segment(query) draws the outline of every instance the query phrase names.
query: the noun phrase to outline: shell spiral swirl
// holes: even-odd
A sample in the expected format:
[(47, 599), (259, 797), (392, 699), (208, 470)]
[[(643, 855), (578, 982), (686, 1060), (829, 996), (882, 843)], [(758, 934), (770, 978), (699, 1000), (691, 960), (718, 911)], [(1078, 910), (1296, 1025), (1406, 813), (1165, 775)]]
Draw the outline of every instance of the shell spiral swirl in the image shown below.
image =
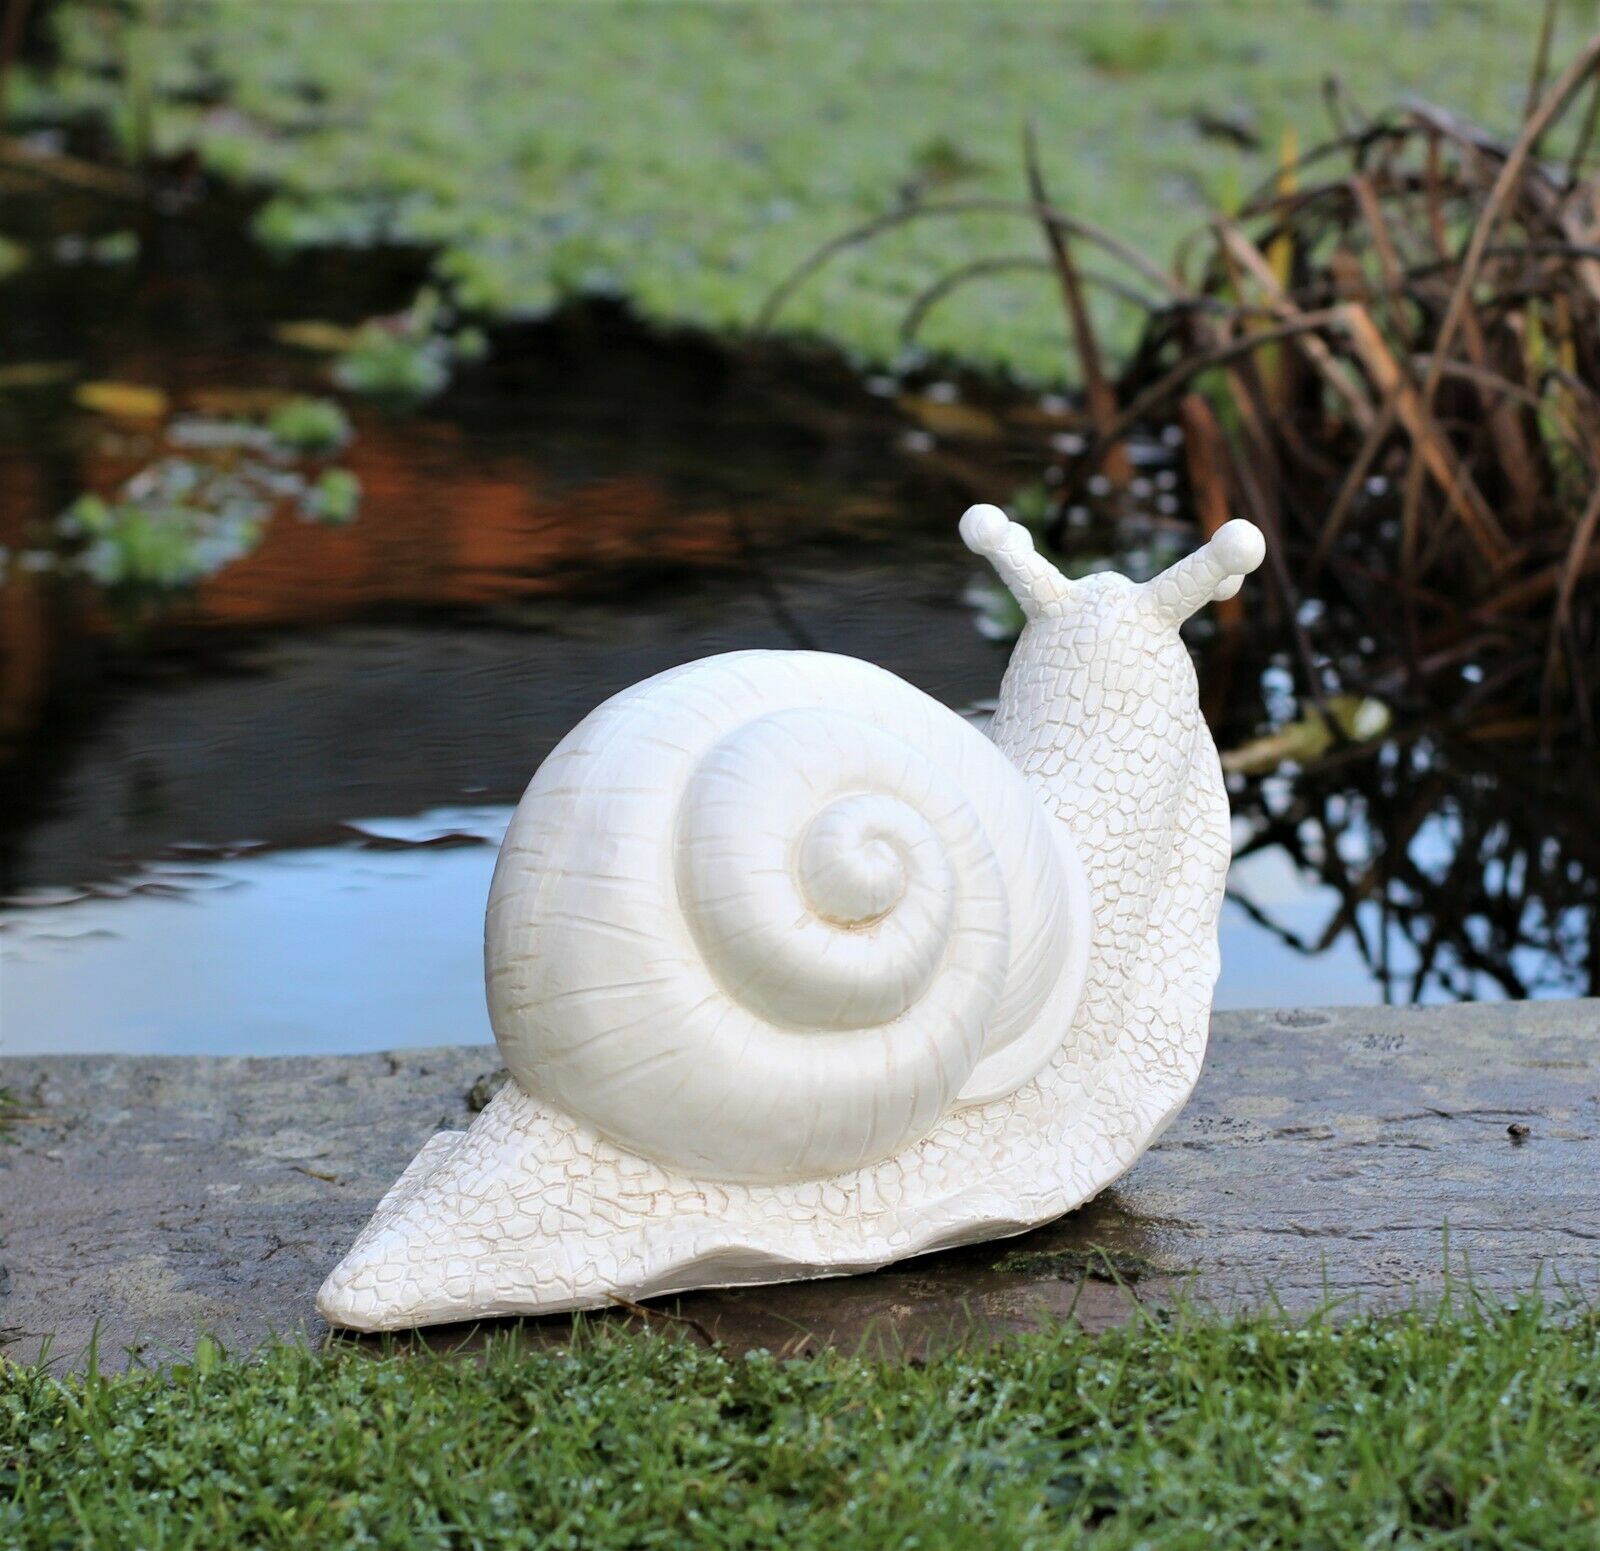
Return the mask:
[(1004, 755), (962, 719), (891, 674), (855, 660), (814, 653), (736, 653), (659, 675), (606, 702), (568, 734), (533, 778), (508, 831), (490, 895), (485, 951), (491, 1020), (508, 1066), (519, 1084), (641, 1155), (703, 1178), (756, 1182), (827, 1177), (885, 1158), (918, 1141), (949, 1109), (1011, 1090), (1033, 1076), (1065, 1038), (1083, 976), (1088, 902), (1067, 833), (1047, 818)]

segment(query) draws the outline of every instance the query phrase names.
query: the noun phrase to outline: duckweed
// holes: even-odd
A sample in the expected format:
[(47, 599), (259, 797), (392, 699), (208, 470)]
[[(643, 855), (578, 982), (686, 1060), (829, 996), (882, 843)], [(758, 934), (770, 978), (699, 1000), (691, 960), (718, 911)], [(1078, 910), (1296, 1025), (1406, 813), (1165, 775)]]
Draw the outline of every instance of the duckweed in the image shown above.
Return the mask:
[[(466, 307), (497, 318), (539, 315), (573, 296), (622, 296), (649, 318), (740, 331), (796, 263), (842, 229), (914, 199), (1023, 195), (1020, 126), (1037, 122), (1053, 198), (1160, 259), (1179, 236), (1269, 173), (1291, 120), (1305, 145), (1320, 137), (1322, 82), (1338, 74), (1368, 107), (1422, 94), (1502, 131), (1519, 117), (1537, 26), (1526, 0), (1427, 0), (1413, 4), (1120, 0), (1063, 7), (992, 0), (837, 6), (749, 0), (724, 4), (433, 3), (261, 4), (254, 0), (110, 8), (90, 0), (66, 0), (55, 13), (65, 63), (50, 79), (19, 84), (17, 102), (34, 115), (95, 112), (126, 135), (128, 155), (192, 147), (223, 177), (272, 191), (256, 221), (262, 240), (287, 246), (403, 242), (435, 251), (437, 277)], [(976, 214), (916, 223), (841, 256), (795, 297), (778, 321), (880, 362), (900, 355), (899, 324), (909, 302), (936, 277), (979, 256), (1041, 253), (1037, 232), (1023, 218)], [(962, 291), (928, 317), (927, 348), (1044, 379), (1067, 370), (1059, 305), (1048, 275), (1013, 267)], [(345, 368), (348, 379), (426, 391), (442, 365), (388, 346)], [(1560, 7), (1556, 59), (1593, 23), (1592, 4)], [(1115, 303), (1107, 323), (1126, 340), (1138, 315)]]

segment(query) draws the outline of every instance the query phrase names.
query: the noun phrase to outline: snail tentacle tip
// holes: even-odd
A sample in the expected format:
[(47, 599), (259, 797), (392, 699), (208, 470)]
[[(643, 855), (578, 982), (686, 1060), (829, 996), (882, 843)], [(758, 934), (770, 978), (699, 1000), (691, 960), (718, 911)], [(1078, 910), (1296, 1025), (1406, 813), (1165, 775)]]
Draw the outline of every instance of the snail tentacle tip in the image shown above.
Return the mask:
[[(1015, 526), (1001, 508), (990, 504), (975, 504), (967, 509), (960, 520), (959, 529), (962, 540), (971, 551), (983, 555), (992, 554), (1006, 543), (1011, 529)], [(1026, 537), (1026, 530), (1021, 528), (1021, 533)]]
[(1212, 537), (1211, 546), (1219, 562), (1228, 572), (1240, 577), (1256, 570), (1262, 563), (1266, 550), (1265, 538), (1260, 528), (1245, 518), (1235, 518), (1223, 524)]

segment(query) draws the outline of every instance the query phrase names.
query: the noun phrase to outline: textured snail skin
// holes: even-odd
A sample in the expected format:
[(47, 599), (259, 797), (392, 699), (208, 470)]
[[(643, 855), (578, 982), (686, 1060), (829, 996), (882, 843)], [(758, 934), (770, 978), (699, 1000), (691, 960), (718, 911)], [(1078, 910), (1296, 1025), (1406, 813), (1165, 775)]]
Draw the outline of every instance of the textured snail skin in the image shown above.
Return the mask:
[[(1182, 1107), (1199, 1073), (1217, 968), (1216, 923), (1230, 851), (1228, 802), (1179, 625), (1206, 600), (1231, 594), (1263, 555), (1257, 530), (1228, 523), (1201, 550), (1144, 585), (1107, 573), (1068, 583), (994, 507), (976, 507), (961, 523), (968, 546), (990, 558), (1028, 617), (1001, 688), (990, 744), (958, 717), (878, 668), (821, 653), (741, 653), (686, 666), (632, 688), (592, 713), (541, 767), (512, 824), (491, 891), (486, 957), (492, 1022), (513, 1076), (466, 1132), (435, 1135), (384, 1199), (317, 1299), (329, 1323), (367, 1330), (601, 1306), (611, 1298), (857, 1272), (935, 1248), (1022, 1231), (1081, 1205), (1122, 1174)], [(827, 961), (834, 937), (852, 961), (837, 975)], [(915, 941), (892, 941), (897, 910)], [(879, 975), (875, 933), (895, 965)], [(772, 926), (791, 917), (798, 948)]]

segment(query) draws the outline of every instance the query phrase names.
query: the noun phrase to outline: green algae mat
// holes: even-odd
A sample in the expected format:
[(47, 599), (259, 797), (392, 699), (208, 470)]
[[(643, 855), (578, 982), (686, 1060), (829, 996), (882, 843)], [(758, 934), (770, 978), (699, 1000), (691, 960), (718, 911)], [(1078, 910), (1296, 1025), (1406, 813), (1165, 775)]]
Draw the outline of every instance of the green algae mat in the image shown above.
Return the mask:
[[(55, 72), (14, 85), (12, 111), (23, 124), (94, 112), (114, 126), (128, 155), (192, 147), (224, 178), (269, 193), (255, 226), (272, 245), (417, 243), (437, 253), (437, 273), (468, 307), (496, 317), (538, 315), (572, 296), (619, 295), (652, 319), (735, 331), (749, 326), (774, 287), (813, 249), (852, 225), (913, 201), (1022, 197), (1021, 125), (1036, 122), (1052, 198), (1164, 264), (1179, 236), (1271, 174), (1292, 124), (1304, 149), (1328, 132), (1322, 83), (1334, 73), (1367, 109), (1420, 95), (1505, 133), (1522, 112), (1542, 9), (1530, 0), (1291, 0), (1178, 4), (1125, 0), (1072, 4), (915, 0), (871, 4), (487, 3), (483, 0), (360, 0), (332, 3), (143, 0), (123, 8), (66, 0), (53, 19), (63, 58)], [(1027, 219), (994, 211), (917, 222), (843, 254), (792, 299), (779, 322), (878, 361), (896, 358), (904, 310), (938, 276), (981, 257), (1038, 259), (1041, 239)], [(1061, 316), (1048, 274), (1012, 266), (989, 272), (932, 311), (921, 337), (928, 348), (1038, 379), (1062, 375)], [(1596, 15), (1592, 3), (1562, 5), (1552, 57), (1559, 63)], [(1125, 263), (1093, 259), (1113, 279), (1139, 284)], [(1137, 313), (1106, 321), (1125, 340)]]

